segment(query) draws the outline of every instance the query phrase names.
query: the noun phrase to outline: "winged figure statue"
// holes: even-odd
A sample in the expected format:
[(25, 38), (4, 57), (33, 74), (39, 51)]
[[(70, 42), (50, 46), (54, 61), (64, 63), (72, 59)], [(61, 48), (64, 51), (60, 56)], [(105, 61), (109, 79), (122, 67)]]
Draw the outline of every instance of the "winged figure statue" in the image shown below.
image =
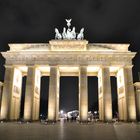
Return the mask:
[(71, 25), (71, 23), (72, 19), (65, 19), (67, 23), (68, 29)]

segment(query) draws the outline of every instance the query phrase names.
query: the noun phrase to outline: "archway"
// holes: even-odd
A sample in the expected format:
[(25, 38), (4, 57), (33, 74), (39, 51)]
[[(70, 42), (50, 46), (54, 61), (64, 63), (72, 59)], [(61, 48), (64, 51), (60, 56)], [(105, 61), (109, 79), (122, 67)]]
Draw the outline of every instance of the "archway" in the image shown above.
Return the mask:
[(59, 106), (59, 110), (64, 111), (62, 112), (67, 113), (71, 111), (78, 110), (79, 106), (78, 103), (79, 105), (79, 98), (78, 94), (79, 96), (78, 76), (61, 76), (60, 79), (60, 91)]
[(88, 107), (89, 115), (92, 115), (93, 113), (93, 118), (98, 118), (99, 113), (98, 108), (98, 77), (96, 76), (88, 76)]
[(23, 76), (22, 79), (22, 85), (21, 98), (20, 112), (20, 119), (23, 119), (24, 115), (24, 107), (25, 97), (26, 83), (27, 76)]
[(40, 119), (46, 119), (46, 118), (48, 114), (48, 101), (49, 87), (49, 76), (42, 76), (41, 78), (41, 82), (40, 89), (41, 87), (40, 92), (40, 114), (39, 112), (40, 116)]
[(113, 118), (119, 119), (118, 118), (118, 100), (117, 87), (117, 78), (115, 76), (111, 76), (111, 87), (112, 101), (112, 112)]

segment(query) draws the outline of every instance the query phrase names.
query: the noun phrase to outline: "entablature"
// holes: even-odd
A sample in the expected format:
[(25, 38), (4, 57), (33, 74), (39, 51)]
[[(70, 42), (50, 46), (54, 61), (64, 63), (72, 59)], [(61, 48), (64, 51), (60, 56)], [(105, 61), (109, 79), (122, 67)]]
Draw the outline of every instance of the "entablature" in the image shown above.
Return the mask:
[(109, 65), (114, 64), (118, 64), (118, 63), (122, 64), (126, 63), (127, 64), (131, 64), (132, 62), (132, 60), (136, 53), (129, 52), (127, 53), (104, 53), (98, 52), (100, 53), (82, 52), (79, 53), (75, 52), (58, 52), (60, 53), (52, 52), (47, 53), (43, 52), (32, 52), (28, 53), (8, 52), (3, 52), (2, 54), (6, 59), (6, 64), (67, 64), (71, 65), (76, 64), (107, 64)]
[(50, 40), (49, 43), (17, 43), (9, 44), (10, 50), (8, 51), (12, 52), (27, 51), (98, 51), (107, 51), (124, 52), (128, 52), (128, 50), (129, 44), (119, 44), (103, 43), (88, 43), (88, 41), (86, 40)]

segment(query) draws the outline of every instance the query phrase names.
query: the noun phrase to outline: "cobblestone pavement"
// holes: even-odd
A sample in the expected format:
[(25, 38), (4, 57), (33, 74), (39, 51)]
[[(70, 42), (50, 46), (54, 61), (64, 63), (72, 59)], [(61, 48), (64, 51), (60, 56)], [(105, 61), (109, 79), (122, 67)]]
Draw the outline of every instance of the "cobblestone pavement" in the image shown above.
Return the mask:
[(35, 123), (25, 123), (13, 122), (5, 123), (7, 122), (3, 123), (0, 123), (0, 140), (103, 140), (136, 140), (140, 139), (140, 123), (124, 123), (120, 122), (114, 123), (98, 123), (80, 124), (75, 122), (71, 123), (67, 123), (61, 122), (54, 124), (46, 124), (37, 122)]

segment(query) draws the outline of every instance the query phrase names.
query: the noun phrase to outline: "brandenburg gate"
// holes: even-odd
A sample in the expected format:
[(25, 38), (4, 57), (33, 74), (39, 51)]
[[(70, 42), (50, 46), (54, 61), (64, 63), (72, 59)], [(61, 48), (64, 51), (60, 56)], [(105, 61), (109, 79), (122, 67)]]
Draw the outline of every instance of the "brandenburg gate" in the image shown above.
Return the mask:
[(79, 76), (79, 113), (80, 121), (88, 121), (88, 87), (87, 76), (98, 76), (98, 85), (99, 115), (99, 119), (103, 121), (112, 121), (112, 106), (111, 89), (110, 76), (116, 76), (117, 80), (118, 108), (119, 116), (119, 120), (124, 121), (136, 121), (136, 107), (132, 73), (132, 60), (136, 54), (136, 53), (128, 50), (129, 44), (108, 44), (88, 43), (88, 41), (83, 39), (83, 27), (75, 40), (73, 37), (76, 29), (70, 30), (70, 23), (71, 22), (67, 21), (68, 28), (67, 33), (64, 28), (62, 36), (57, 29), (55, 29), (56, 35), (56, 39), (48, 41), (50, 43), (22, 44), (9, 44), (10, 50), (6, 52), (2, 52), (2, 56), (6, 59), (5, 68), (5, 76), (1, 103), (0, 116), (0, 120), (18, 120), (20, 116), (21, 93), (22, 85), (22, 77), (26, 75), (27, 76), (26, 85), (25, 95), (24, 110), (24, 120), (28, 121), (32, 120), (33, 121), (39, 119), (40, 97), (40, 90), (41, 76), (49, 76), (49, 86), (48, 109), (48, 117), (47, 117), (49, 121), (58, 121), (59, 103), (59, 98), (60, 76)]

